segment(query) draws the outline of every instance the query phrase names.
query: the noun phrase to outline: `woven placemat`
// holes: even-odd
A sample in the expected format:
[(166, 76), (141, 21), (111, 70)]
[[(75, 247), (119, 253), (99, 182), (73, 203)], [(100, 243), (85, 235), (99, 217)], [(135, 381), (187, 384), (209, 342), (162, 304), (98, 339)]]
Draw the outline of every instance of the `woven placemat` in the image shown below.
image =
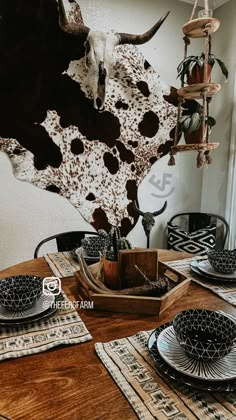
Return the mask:
[(37, 321), (15, 326), (0, 327), (0, 361), (11, 358), (16, 358), (28, 355), (39, 353), (63, 344), (78, 344), (93, 339), (77, 312), (74, 308), (72, 303), (62, 291), (62, 293), (64, 298), (58, 310), (48, 318), (43, 318)]
[(197, 274), (193, 273), (190, 268), (190, 263), (194, 260), (202, 260), (207, 258), (205, 257), (193, 257), (195, 258), (190, 258), (168, 262), (166, 263), (171, 267), (175, 268), (179, 271), (188, 276), (193, 281), (210, 290), (219, 296), (226, 301), (235, 306), (236, 306), (236, 283), (225, 283), (218, 281), (215, 283), (204, 279), (204, 280), (197, 276)]
[(160, 420), (179, 420), (194, 419), (203, 420), (207, 419), (212, 420), (227, 420), (236, 419), (236, 392), (214, 393), (196, 390), (187, 386), (178, 383), (166, 377), (162, 377), (157, 373), (154, 362), (149, 354), (147, 343), (151, 331), (143, 331), (130, 337), (115, 340), (108, 343), (96, 343), (95, 348), (98, 355), (102, 362), (109, 372), (115, 382), (119, 387), (140, 419), (145, 420), (157, 419)]
[(79, 264), (76, 260), (74, 256), (71, 252), (56, 252), (58, 253), (53, 253), (45, 255), (44, 257), (52, 271), (54, 275), (60, 278), (69, 277), (73, 276), (74, 272), (79, 270), (80, 269)]

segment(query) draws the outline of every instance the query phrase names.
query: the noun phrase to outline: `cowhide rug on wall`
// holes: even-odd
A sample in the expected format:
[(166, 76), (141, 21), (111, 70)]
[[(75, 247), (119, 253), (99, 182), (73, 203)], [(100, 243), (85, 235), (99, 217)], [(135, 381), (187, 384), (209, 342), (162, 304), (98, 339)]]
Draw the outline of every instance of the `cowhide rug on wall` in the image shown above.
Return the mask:
[[(108, 88), (104, 112), (99, 112), (93, 108), (93, 101), (87, 85), (83, 43), (78, 44), (78, 40), (62, 32), (58, 24), (57, 0), (0, 0), (0, 95), (0, 150), (6, 152), (11, 160), (15, 175), (18, 179), (27, 181), (41, 188), (55, 192), (65, 197), (77, 208), (84, 218), (96, 228), (109, 229), (110, 225), (121, 225), (123, 234), (127, 234), (135, 224), (138, 216), (133, 210), (132, 201), (136, 199), (138, 187), (156, 160), (170, 150), (174, 133), (177, 99), (176, 90), (167, 86), (149, 64), (136, 47), (125, 45), (117, 47), (117, 62)], [(81, 21), (80, 9), (76, 2), (64, 0), (70, 19)]]

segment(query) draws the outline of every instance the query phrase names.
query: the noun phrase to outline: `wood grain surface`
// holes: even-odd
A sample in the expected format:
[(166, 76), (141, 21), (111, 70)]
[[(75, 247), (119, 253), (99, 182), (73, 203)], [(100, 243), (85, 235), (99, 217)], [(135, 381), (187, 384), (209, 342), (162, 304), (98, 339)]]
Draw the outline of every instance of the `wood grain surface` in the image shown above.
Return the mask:
[[(77, 420), (86, 419), (109, 420), (136, 419), (136, 416), (126, 399), (113, 381), (95, 353), (94, 346), (95, 342), (104, 342), (134, 334), (142, 330), (148, 330), (172, 319), (177, 312), (187, 308), (205, 308), (213, 310), (221, 310), (236, 315), (236, 309), (203, 287), (192, 283), (189, 288), (188, 293), (159, 316), (152, 316), (84, 310), (79, 310), (80, 315), (93, 337), (92, 341), (77, 345), (62, 346), (46, 352), (34, 355), (1, 362), (0, 369), (0, 382), (1, 386), (0, 405), (0, 415), (5, 416), (12, 420)], [(0, 272), (0, 279), (17, 274), (30, 274), (42, 276), (51, 276), (51, 270), (43, 258), (39, 258), (15, 266)], [(67, 278), (62, 280), (63, 288), (71, 299), (76, 300), (76, 288), (74, 278)], [(159, 259), (163, 261), (186, 258), (188, 254), (159, 250)]]

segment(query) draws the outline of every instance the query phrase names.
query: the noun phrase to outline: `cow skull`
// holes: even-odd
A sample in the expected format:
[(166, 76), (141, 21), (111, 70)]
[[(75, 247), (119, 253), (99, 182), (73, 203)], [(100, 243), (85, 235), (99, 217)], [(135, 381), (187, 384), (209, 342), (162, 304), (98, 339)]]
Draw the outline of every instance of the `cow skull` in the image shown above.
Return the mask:
[(115, 64), (114, 52), (117, 45), (124, 44), (142, 44), (148, 42), (155, 34), (170, 13), (168, 12), (148, 31), (141, 35), (136, 35), (124, 33), (102, 32), (92, 31), (84, 25), (72, 22), (68, 22), (64, 7), (63, 0), (58, 0), (59, 18), (59, 25), (63, 31), (84, 40), (86, 59), (86, 65), (88, 69), (88, 78), (91, 90), (92, 90), (94, 101), (94, 108), (103, 111), (107, 85), (111, 76), (111, 72)]
[(154, 218), (162, 213), (163, 213), (167, 206), (167, 202), (166, 201), (161, 209), (152, 213), (150, 212), (145, 212), (141, 211), (137, 205), (137, 204), (134, 200), (134, 208), (137, 212), (137, 213), (143, 217), (142, 222), (143, 227), (147, 238), (147, 248), (149, 248), (150, 242), (150, 234), (152, 229), (155, 224), (155, 220)]

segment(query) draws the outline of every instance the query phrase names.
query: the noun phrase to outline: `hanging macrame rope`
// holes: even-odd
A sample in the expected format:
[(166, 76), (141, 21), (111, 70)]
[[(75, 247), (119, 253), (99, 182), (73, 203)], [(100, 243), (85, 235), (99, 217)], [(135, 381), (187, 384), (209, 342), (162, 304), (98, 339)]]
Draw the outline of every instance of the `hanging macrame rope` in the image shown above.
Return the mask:
[[(174, 141), (173, 146), (176, 146), (178, 141), (179, 135), (179, 121), (181, 116), (182, 110), (182, 105), (184, 101), (184, 98), (179, 97), (178, 100), (177, 120), (176, 126), (175, 128)], [(175, 164), (175, 158), (176, 152), (172, 150), (171, 150), (169, 154), (170, 156), (168, 163), (169, 166), (174, 166)], [(185, 44), (184, 47), (184, 60), (187, 56), (187, 53), (188, 45), (190, 45), (190, 40), (186, 35), (183, 39)], [(185, 86), (184, 85), (184, 81), (181, 82), (181, 87)]]
[(208, 0), (204, 0), (204, 4), (206, 15), (207, 16), (208, 16), (209, 10)]
[[(210, 154), (210, 152), (209, 150), (205, 152), (206, 160), (207, 163), (210, 164), (211, 164), (213, 160)], [(211, 53), (212, 37), (208, 32), (208, 50), (209, 48), (208, 54), (211, 55)], [(207, 119), (209, 116), (209, 106), (213, 98), (209, 97), (207, 99)], [(207, 144), (209, 142), (209, 138), (210, 130), (208, 123), (207, 125), (207, 135), (206, 140)]]
[[(207, 96), (208, 88), (206, 87), (202, 90), (203, 102), (202, 122), (201, 139), (200, 139), (201, 143), (208, 143), (208, 139), (209, 133), (207, 121), (209, 112), (209, 104), (207, 100)], [(211, 40), (209, 34), (209, 25), (207, 24), (205, 29), (206, 33), (204, 54), (205, 52), (204, 63), (204, 83), (206, 86), (207, 82), (208, 68), (209, 56), (210, 42)], [(211, 163), (209, 153), (206, 154), (206, 150), (202, 149), (198, 154), (197, 159), (197, 167), (202, 168), (207, 163)], [(207, 16), (209, 10), (208, 5), (208, 0), (204, 0), (204, 4), (206, 13)]]
[[(210, 150), (206, 150), (208, 151), (205, 151), (206, 162), (207, 164), (211, 164), (213, 160), (210, 154)], [(207, 99), (207, 119), (209, 116), (209, 107), (210, 103), (212, 100), (211, 96), (210, 98), (209, 96)], [(206, 143), (210, 142), (209, 141), (209, 137), (210, 131), (209, 125), (207, 123), (207, 128)]]
[(192, 12), (191, 16), (190, 17), (190, 21), (193, 20), (197, 6), (198, 6), (199, 0), (195, 0), (194, 6)]
[[(202, 143), (206, 143), (206, 127), (207, 107), (207, 95), (208, 87), (204, 88), (202, 92), (203, 98), (203, 106), (202, 125), (202, 130), (201, 141)], [(208, 66), (209, 46), (209, 38), (208, 29), (206, 29), (207, 33), (207, 36), (205, 40), (205, 49), (204, 68), (204, 83), (206, 86), (207, 82), (207, 74)]]

